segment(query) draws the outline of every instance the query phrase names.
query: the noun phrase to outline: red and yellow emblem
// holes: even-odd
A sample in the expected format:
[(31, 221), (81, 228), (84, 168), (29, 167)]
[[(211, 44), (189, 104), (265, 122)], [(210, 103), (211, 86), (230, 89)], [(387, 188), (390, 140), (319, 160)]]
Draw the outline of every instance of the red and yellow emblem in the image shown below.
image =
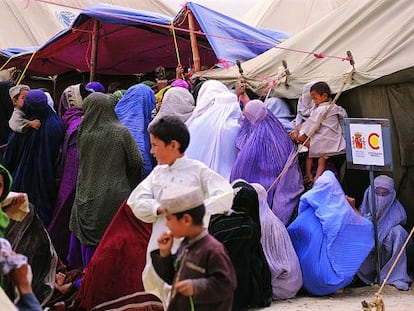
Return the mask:
[(380, 144), (379, 135), (378, 133), (371, 133), (368, 137), (368, 143), (371, 148), (375, 150), (378, 150), (380, 148)]

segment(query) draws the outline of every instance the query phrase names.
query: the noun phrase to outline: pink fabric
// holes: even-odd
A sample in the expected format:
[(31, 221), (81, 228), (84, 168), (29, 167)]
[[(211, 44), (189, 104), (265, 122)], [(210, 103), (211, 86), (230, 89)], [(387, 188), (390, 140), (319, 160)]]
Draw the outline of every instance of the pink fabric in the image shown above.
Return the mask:
[(173, 82), (172, 82), (171, 86), (174, 87), (180, 87), (184, 88), (188, 90), (189, 88), (189, 84), (185, 81), (181, 79), (177, 79)]

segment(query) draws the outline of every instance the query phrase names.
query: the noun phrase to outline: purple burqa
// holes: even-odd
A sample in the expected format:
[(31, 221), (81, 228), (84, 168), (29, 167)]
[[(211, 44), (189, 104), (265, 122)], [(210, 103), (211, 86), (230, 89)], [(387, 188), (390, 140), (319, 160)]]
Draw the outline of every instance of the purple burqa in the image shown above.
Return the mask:
[[(236, 145), (239, 151), (231, 173), (230, 180), (243, 179), (251, 183), (259, 183), (267, 190), (279, 175), (290, 157), (295, 156), (296, 151), (295, 146), (281, 124), (277, 119), (264, 105), (260, 100), (252, 100), (246, 105), (245, 112), (245, 117), (242, 123), (240, 132), (236, 140)], [(286, 225), (287, 225), (298, 202), (299, 197), (303, 190), (303, 183), (297, 157), (290, 164), (286, 171), (268, 192), (268, 203), (274, 214)]]
[(66, 129), (60, 166), (61, 166), (62, 173), (59, 190), (53, 217), (48, 229), (53, 244), (60, 259), (65, 262), (68, 254), (70, 235), (69, 226), (69, 222), (71, 211), (75, 196), (77, 178), (79, 162), (77, 142), (77, 137), (78, 129), (83, 113), (82, 109), (74, 107), (68, 109), (64, 115), (63, 119)]
[[(407, 218), (405, 210), (396, 197), (396, 193), (394, 189), (394, 183), (393, 179), (385, 175), (381, 175), (375, 178), (374, 183), (377, 216), (379, 248), (380, 252), (379, 256), (380, 260), (380, 282), (382, 283), (394, 262), (408, 235), (407, 231), (402, 227), (405, 225)], [(393, 270), (386, 283), (392, 285), (401, 290), (408, 290), (411, 279), (407, 272), (407, 261), (405, 249)], [(376, 258), (374, 249), (361, 266), (358, 275), (366, 284), (370, 284), (376, 281)], [(371, 186), (365, 192), (363, 201), (360, 207), (361, 214), (366, 218), (372, 220), (371, 207)]]

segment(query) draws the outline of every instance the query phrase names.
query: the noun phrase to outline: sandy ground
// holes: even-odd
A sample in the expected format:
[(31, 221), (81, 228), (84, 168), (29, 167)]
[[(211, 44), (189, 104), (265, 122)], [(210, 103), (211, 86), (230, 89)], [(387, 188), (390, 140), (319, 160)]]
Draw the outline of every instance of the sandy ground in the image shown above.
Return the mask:
[[(361, 301), (373, 302), (375, 298), (375, 294), (379, 289), (379, 285), (372, 285), (374, 286), (369, 286), (354, 288), (346, 288), (343, 293), (340, 293), (324, 297), (311, 297), (299, 296), (295, 298), (282, 301), (274, 301), (270, 307), (259, 309), (250, 309), (253, 310), (274, 311), (278, 310), (289, 311), (296, 311), (309, 310), (316, 311), (320, 310), (339, 311), (350, 311), (363, 310), (362, 308)], [(391, 286), (385, 286), (382, 292), (382, 297), (386, 311), (410, 311), (414, 310), (414, 289), (412, 288), (407, 291), (400, 291)], [(377, 309), (373, 307), (372, 311), (377, 311)]]

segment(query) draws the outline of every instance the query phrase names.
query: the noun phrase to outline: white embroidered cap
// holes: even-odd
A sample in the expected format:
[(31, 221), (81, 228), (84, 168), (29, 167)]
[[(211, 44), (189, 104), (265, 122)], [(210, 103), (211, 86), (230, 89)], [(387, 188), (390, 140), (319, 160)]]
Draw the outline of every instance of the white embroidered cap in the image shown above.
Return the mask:
[(196, 187), (181, 187), (179, 188), (172, 188), (167, 190), (164, 194), (161, 200), (161, 205), (168, 213), (173, 214), (186, 211), (199, 206), (203, 204), (204, 200), (203, 194), (200, 188)]
[(11, 99), (12, 99), (16, 96), (20, 94), (21, 90), (23, 90), (30, 91), (30, 87), (28, 85), (20, 84), (21, 85), (14, 86), (9, 89), (9, 94)]

